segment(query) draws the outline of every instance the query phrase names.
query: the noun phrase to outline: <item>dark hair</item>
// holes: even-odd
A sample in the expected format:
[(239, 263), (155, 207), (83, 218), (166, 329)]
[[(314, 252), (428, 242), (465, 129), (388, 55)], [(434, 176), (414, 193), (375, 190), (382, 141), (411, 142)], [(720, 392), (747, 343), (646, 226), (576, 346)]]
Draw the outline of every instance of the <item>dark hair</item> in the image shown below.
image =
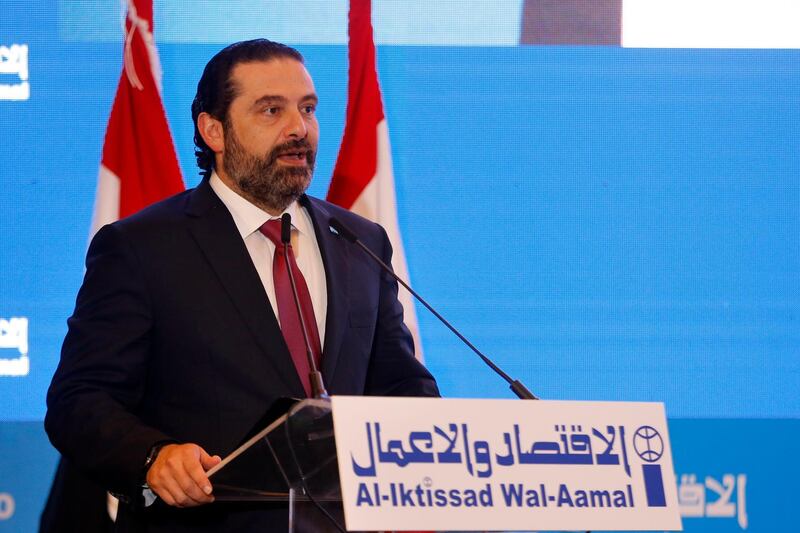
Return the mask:
[(205, 142), (200, 134), (197, 123), (198, 116), (205, 112), (226, 124), (231, 101), (237, 96), (238, 89), (231, 79), (231, 73), (235, 66), (241, 63), (260, 62), (280, 58), (292, 59), (304, 63), (303, 56), (295, 49), (286, 45), (265, 39), (255, 39), (231, 44), (219, 52), (208, 62), (198, 83), (196, 95), (191, 107), (194, 130), (195, 155), (201, 176), (209, 177), (215, 166), (215, 153)]

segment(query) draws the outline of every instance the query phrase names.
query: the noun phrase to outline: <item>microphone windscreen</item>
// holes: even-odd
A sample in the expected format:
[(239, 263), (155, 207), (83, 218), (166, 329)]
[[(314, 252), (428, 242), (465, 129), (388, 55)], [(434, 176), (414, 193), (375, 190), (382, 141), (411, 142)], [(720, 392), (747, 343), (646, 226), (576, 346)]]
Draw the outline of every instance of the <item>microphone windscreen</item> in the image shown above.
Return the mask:
[(281, 240), (284, 245), (289, 244), (291, 239), (291, 215), (288, 213), (284, 213), (281, 218)]

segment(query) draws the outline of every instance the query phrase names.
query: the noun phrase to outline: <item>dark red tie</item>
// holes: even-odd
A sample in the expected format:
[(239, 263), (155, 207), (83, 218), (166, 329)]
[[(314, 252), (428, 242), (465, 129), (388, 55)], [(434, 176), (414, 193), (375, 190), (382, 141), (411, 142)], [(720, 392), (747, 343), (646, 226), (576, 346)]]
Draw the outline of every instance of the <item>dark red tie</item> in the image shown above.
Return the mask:
[(273, 276), (280, 324), (282, 332), (307, 396), (311, 397), (311, 389), (309, 377), (309, 367), (300, 319), (293, 295), (285, 258), (288, 255), (289, 263), (297, 288), (298, 296), (307, 328), (309, 339), (316, 364), (319, 367), (321, 355), (321, 346), (317, 324), (309, 291), (305, 280), (297, 265), (291, 245), (288, 245), (288, 254), (284, 253), (284, 245), (281, 240), (281, 221), (273, 218), (260, 227), (260, 231), (275, 244), (276, 248), (273, 260)]

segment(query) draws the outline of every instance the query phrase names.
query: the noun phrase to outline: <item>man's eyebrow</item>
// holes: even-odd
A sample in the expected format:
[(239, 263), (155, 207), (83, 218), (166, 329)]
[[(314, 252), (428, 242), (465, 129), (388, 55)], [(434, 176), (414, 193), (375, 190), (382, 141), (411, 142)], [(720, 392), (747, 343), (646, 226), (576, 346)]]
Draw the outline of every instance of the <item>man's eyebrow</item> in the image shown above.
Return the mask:
[[(258, 107), (263, 105), (272, 104), (285, 104), (289, 101), (287, 98), (281, 95), (264, 95), (259, 98), (253, 103), (253, 107)], [(301, 101), (305, 102), (310, 101), (314, 103), (314, 104), (318, 103), (318, 96), (314, 93), (309, 93), (301, 98)]]
[(287, 102), (287, 100), (284, 96), (278, 95), (264, 95), (259, 98), (253, 103), (253, 107), (257, 107), (266, 104), (283, 104)]

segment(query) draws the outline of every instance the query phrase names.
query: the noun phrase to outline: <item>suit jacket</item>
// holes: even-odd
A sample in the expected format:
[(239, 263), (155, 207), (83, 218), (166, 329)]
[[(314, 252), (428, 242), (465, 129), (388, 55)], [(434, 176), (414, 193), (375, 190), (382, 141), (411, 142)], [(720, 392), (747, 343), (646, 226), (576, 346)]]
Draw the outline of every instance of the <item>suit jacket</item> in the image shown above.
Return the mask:
[(114, 533), (114, 524), (108, 514), (106, 489), (85, 475), (67, 460), (62, 458), (58, 464), (47, 500), (40, 516), (39, 533)]
[[(61, 360), (48, 393), (45, 426), (52, 442), (68, 459), (115, 493), (140, 494), (144, 460), (151, 446), (160, 441), (194, 442), (213, 455), (230, 453), (277, 397), (304, 397), (303, 388), (258, 275), (228, 210), (204, 180), (198, 187), (154, 205), (133, 216), (100, 229), (89, 248), (86, 273), (63, 346)], [(310, 214), (326, 271), (328, 306), (321, 370), (330, 394), (438, 396), (434, 379), (414, 357), (411, 337), (404, 323), (395, 283), (359, 250), (330, 230), (328, 222), (333, 215), (352, 228), (362, 241), (389, 264), (392, 249), (382, 227), (326, 202), (305, 196), (300, 201)], [(176, 531), (192, 526), (209, 531), (247, 530), (247, 526), (229, 518), (238, 512), (217, 503), (194, 510), (163, 509), (146, 512), (139, 530)], [(260, 520), (245, 510), (246, 520)]]

